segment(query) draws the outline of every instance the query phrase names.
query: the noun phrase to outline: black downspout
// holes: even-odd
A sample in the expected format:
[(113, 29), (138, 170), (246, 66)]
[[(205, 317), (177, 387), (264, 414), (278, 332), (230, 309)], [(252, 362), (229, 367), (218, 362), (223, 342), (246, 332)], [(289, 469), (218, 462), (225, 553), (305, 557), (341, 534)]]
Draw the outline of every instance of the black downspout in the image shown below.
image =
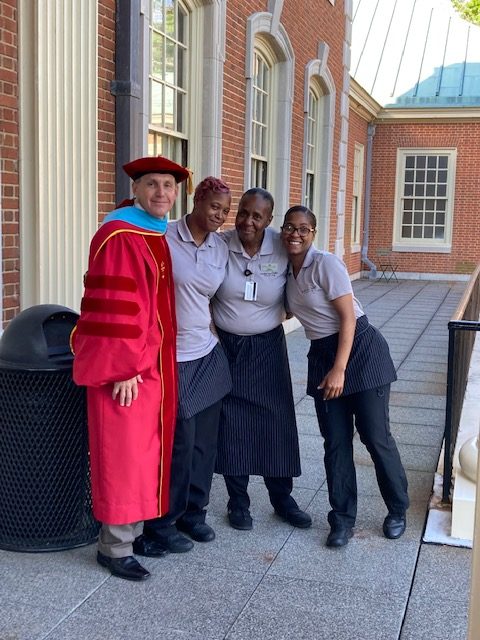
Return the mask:
[(130, 196), (130, 180), (123, 170), (122, 166), (139, 155), (143, 147), (140, 137), (141, 125), (142, 84), (140, 79), (141, 67), (142, 41), (140, 30), (141, 0), (118, 0), (116, 6), (115, 80), (111, 81), (111, 92), (115, 97), (115, 137), (116, 155), (115, 195), (117, 204), (122, 200)]
[(366, 164), (365, 195), (364, 204), (364, 220), (363, 239), (361, 253), (361, 261), (367, 265), (370, 270), (369, 275), (369, 279), (377, 279), (377, 270), (376, 266), (368, 257), (369, 230), (370, 214), (371, 183), (372, 175), (372, 161), (373, 139), (375, 132), (375, 125), (369, 123), (368, 129)]

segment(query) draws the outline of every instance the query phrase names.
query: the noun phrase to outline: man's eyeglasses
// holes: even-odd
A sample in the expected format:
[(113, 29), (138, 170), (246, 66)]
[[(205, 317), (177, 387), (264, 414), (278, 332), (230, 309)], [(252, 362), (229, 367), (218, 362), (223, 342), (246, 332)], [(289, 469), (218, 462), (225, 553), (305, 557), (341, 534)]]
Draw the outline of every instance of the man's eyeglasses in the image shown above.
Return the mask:
[(282, 232), (290, 235), (297, 231), (300, 237), (307, 237), (310, 232), (314, 232), (316, 230), (305, 226), (295, 227), (293, 224), (287, 223), (281, 227)]

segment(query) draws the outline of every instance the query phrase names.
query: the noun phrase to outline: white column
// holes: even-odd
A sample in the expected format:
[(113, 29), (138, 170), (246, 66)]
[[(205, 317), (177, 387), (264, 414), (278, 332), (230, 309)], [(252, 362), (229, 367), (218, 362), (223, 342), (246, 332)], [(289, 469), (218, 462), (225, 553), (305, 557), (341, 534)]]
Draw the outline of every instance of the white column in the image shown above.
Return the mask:
[(21, 75), (20, 79), (21, 179), (20, 189), (21, 235), (21, 293), (22, 307), (43, 303), (55, 303), (78, 309), (83, 287), (83, 274), (86, 269), (89, 240), (97, 227), (97, 182), (99, 178), (97, 162), (98, 85), (97, 0), (19, 0)]

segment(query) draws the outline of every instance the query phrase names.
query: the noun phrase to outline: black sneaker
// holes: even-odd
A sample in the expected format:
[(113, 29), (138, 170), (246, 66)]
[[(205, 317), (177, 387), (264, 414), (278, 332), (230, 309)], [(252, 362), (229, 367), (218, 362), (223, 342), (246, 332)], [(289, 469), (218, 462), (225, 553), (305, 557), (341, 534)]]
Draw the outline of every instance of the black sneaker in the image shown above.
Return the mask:
[(287, 522), (291, 525), (298, 528), (309, 528), (312, 524), (312, 520), (310, 515), (297, 507), (286, 510), (275, 510), (275, 513), (283, 520)]
[(184, 553), (190, 551), (194, 546), (193, 542), (188, 538), (184, 536), (179, 532), (175, 532), (168, 535), (161, 535), (157, 534), (153, 539), (166, 549), (169, 553)]
[(326, 541), (326, 546), (331, 547), (342, 547), (348, 544), (349, 540), (353, 535), (353, 530), (349, 527), (332, 527)]
[(200, 522), (194, 523), (192, 524), (181, 521), (177, 521), (176, 525), (178, 530), (188, 534), (192, 539), (198, 542), (207, 542), (215, 540), (215, 533), (213, 529), (208, 524)]
[(133, 543), (133, 550), (134, 554), (149, 557), (161, 557), (166, 556), (169, 552), (168, 548), (161, 542), (157, 540), (150, 539), (144, 535), (140, 535), (142, 536), (137, 537)]
[(236, 509), (228, 509), (228, 518), (230, 526), (238, 530), (251, 530), (253, 527), (253, 523), (252, 518), (248, 509), (234, 508)]

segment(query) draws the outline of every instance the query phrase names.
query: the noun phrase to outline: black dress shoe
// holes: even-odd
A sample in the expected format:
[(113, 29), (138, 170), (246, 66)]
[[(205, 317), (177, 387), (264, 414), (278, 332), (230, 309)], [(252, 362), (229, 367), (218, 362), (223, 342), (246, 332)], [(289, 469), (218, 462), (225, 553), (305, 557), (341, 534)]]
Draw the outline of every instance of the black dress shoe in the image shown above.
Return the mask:
[(228, 518), (230, 526), (238, 530), (251, 530), (253, 527), (253, 522), (252, 518), (248, 509), (228, 509)]
[(129, 556), (118, 558), (111, 558), (97, 551), (97, 562), (104, 567), (108, 568), (112, 575), (125, 579), (135, 581), (141, 581), (147, 579), (151, 574), (144, 567), (143, 568), (133, 556)]
[(179, 530), (183, 532), (188, 534), (192, 539), (198, 542), (207, 542), (211, 541), (215, 539), (215, 532), (208, 524), (200, 522), (194, 523), (193, 524), (180, 521), (177, 521), (176, 525)]
[(275, 513), (282, 519), (290, 524), (295, 527), (302, 528), (309, 528), (312, 524), (312, 520), (310, 515), (296, 507), (297, 508), (292, 508), (285, 511), (275, 510)]
[(177, 532), (166, 535), (156, 535), (153, 539), (158, 542), (162, 545), (171, 553), (184, 553), (190, 551), (195, 546), (191, 540)]
[(149, 557), (162, 557), (168, 554), (169, 552), (168, 548), (160, 541), (149, 538), (144, 535), (140, 535), (142, 536), (137, 537), (133, 543), (133, 552), (138, 555)]
[(385, 519), (383, 525), (383, 532), (386, 538), (391, 539), (396, 539), (402, 536), (406, 529), (406, 518), (404, 515), (400, 515), (388, 514)]
[(347, 545), (349, 540), (353, 536), (353, 532), (352, 528), (344, 527), (337, 527), (331, 529), (326, 541), (326, 546), (331, 547), (341, 547)]

